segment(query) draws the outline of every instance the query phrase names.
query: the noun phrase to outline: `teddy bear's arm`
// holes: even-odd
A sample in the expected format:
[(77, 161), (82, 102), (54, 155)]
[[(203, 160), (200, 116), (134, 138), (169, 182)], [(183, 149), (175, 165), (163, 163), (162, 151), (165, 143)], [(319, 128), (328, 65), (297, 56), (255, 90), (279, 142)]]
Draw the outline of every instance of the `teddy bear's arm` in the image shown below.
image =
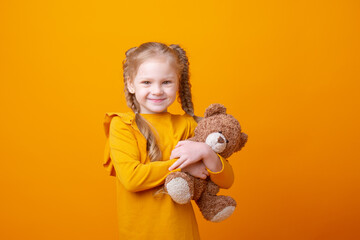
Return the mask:
[(212, 172), (211, 170), (207, 169), (210, 175), (209, 175), (212, 181), (218, 185), (221, 188), (227, 189), (231, 187), (234, 181), (234, 174), (233, 169), (229, 162), (224, 158), (218, 154), (216, 155), (218, 155), (220, 159), (222, 164), (222, 168), (220, 171), (216, 172)]

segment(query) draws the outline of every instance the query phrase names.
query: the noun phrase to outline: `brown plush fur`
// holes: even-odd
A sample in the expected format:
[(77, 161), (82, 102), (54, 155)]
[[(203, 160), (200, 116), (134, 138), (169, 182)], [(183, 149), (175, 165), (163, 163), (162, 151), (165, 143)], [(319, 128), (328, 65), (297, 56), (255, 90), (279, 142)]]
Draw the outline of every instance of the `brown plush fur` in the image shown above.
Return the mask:
[[(205, 180), (197, 178), (183, 172), (175, 172), (168, 175), (165, 182), (164, 189), (172, 197), (174, 201), (183, 204), (188, 202), (192, 199), (195, 200), (205, 219), (215, 222), (219, 222), (230, 216), (236, 206), (236, 201), (229, 196), (219, 196), (215, 195), (219, 192), (219, 187), (208, 178)], [(218, 153), (225, 158), (230, 157), (233, 153), (238, 151), (244, 146), (247, 141), (247, 134), (241, 132), (241, 127), (238, 121), (232, 116), (226, 113), (226, 108), (220, 104), (212, 104), (207, 108), (203, 119), (198, 124), (196, 128), (194, 137), (189, 139), (190, 141), (206, 142), (207, 137), (213, 133), (220, 133), (226, 138), (226, 148)], [(182, 184), (169, 184), (173, 179), (181, 180)], [(218, 142), (222, 144), (225, 140), (219, 137)], [(184, 196), (190, 196), (189, 199)], [(185, 192), (187, 194), (181, 194)]]

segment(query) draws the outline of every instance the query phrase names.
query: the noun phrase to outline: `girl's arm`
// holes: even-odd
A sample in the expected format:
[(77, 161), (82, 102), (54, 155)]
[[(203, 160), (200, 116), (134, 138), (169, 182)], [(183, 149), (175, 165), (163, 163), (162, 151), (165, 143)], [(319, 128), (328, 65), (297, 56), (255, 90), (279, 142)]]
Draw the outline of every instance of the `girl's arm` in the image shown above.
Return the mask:
[(198, 161), (198, 162), (192, 164), (186, 167), (181, 169), (182, 172), (186, 172), (193, 176), (198, 178), (205, 179), (209, 176), (209, 173), (206, 167), (202, 161)]
[(170, 158), (180, 158), (168, 169), (171, 171), (177, 168), (184, 168), (189, 165), (197, 162), (202, 160), (209, 172), (211, 180), (215, 183), (222, 188), (230, 188), (234, 181), (234, 175), (233, 170), (231, 166), (226, 159), (215, 153), (206, 143), (200, 142), (195, 142), (186, 140), (179, 142), (172, 152)]
[[(131, 126), (125, 123), (118, 117), (114, 117), (110, 123), (109, 136), (110, 155), (116, 172), (116, 175), (119, 180), (128, 191), (135, 192), (150, 189), (163, 184), (166, 176), (170, 173), (168, 169), (177, 159), (173, 159), (168, 161), (159, 161), (147, 163), (145, 164), (140, 162), (141, 156), (140, 152), (138, 148), (138, 143), (131, 129)], [(173, 171), (180, 171), (180, 169), (176, 169)]]
[(213, 171), (208, 168), (208, 170), (211, 180), (219, 186), (219, 187), (227, 189), (231, 187), (234, 181), (234, 173), (232, 167), (226, 159), (221, 156), (217, 154), (221, 162), (221, 170), (217, 171)]

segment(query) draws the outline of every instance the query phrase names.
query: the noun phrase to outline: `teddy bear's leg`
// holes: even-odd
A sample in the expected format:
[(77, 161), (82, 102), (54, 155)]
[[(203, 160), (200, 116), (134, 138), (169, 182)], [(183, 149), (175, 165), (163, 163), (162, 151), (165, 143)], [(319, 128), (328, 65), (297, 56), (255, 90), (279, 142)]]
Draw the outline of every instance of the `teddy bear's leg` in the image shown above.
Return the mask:
[(173, 200), (174, 201), (179, 204), (185, 204), (189, 202), (193, 198), (194, 192), (194, 177), (186, 173), (182, 172), (173, 172), (168, 175), (165, 181), (164, 187), (166, 192), (168, 193)]
[(207, 187), (208, 183), (208, 180), (204, 179), (196, 178), (194, 178), (194, 195), (192, 199), (196, 201), (197, 200), (199, 199)]
[(218, 190), (219, 192), (219, 187), (211, 181), (208, 181), (207, 187), (202, 195), (196, 202), (205, 219), (206, 219), (212, 222), (220, 222), (226, 219), (231, 216), (235, 209), (236, 205), (236, 201), (232, 198), (228, 196), (217, 196)]

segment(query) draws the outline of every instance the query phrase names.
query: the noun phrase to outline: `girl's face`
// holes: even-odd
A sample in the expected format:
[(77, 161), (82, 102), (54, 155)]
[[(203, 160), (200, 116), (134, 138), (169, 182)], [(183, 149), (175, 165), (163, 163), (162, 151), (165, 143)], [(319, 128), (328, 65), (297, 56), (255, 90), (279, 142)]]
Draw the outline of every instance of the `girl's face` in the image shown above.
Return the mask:
[(157, 113), (166, 112), (168, 107), (175, 101), (178, 88), (178, 78), (176, 69), (169, 61), (169, 60), (163, 57), (158, 57), (156, 58), (148, 59), (139, 66), (138, 71), (132, 82), (128, 81), (128, 89), (130, 93), (135, 93), (135, 96), (140, 106), (140, 113), (152, 114)]

